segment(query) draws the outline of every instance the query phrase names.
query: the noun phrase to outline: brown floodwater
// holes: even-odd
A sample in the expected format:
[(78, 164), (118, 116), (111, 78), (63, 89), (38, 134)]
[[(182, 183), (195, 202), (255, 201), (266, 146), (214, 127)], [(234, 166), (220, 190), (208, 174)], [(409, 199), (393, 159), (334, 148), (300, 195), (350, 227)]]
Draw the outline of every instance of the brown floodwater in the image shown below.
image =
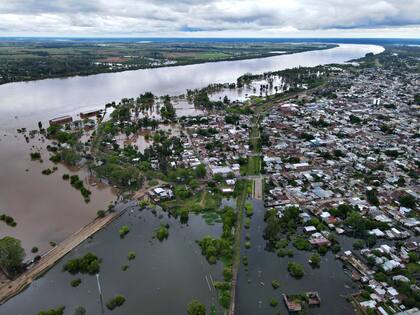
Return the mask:
[[(22, 135), (17, 134), (16, 129), (21, 127), (36, 128), (38, 120), (47, 125), (48, 119), (68, 114), (74, 117), (82, 111), (103, 108), (104, 104), (111, 101), (117, 101), (123, 97), (135, 97), (146, 91), (150, 91), (157, 95), (169, 94), (174, 95), (184, 94), (187, 88), (201, 88), (211, 83), (233, 82), (241, 75), (247, 72), (258, 73), (283, 69), (298, 66), (314, 66), (319, 64), (338, 63), (363, 56), (369, 52), (380, 53), (383, 47), (368, 45), (341, 45), (337, 48), (257, 59), (212, 63), (175, 67), (150, 69), (77, 77), (5, 84), (0, 87), (0, 212), (13, 216), (17, 223), (16, 227), (12, 228), (0, 221), (0, 237), (10, 235), (22, 240), (28, 255), (32, 246), (38, 246), (41, 252), (48, 250), (50, 241), (58, 242), (82, 227), (95, 217), (97, 210), (105, 208), (116, 197), (109, 187), (98, 185), (87, 187), (92, 191), (91, 202), (87, 204), (83, 201), (81, 194), (61, 178), (63, 173), (77, 173), (84, 178), (89, 175), (82, 170), (70, 172), (65, 166), (59, 164), (56, 172), (48, 176), (41, 174), (42, 170), (54, 166), (49, 160), (49, 154), (43, 149), (44, 164), (30, 160), (29, 154), (32, 145), (45, 148), (48, 143), (32, 139), (28, 144)], [(196, 108), (180, 99), (174, 104), (179, 116), (197, 112)], [(241, 95), (229, 95), (232, 100)], [(226, 94), (221, 94), (213, 97), (221, 98)], [(160, 116), (157, 111), (150, 116)]]
[[(58, 243), (88, 223), (95, 217), (98, 210), (106, 208), (116, 197), (111, 188), (106, 185), (92, 181), (87, 171), (75, 168), (70, 169), (61, 164), (56, 165), (59, 169), (49, 176), (41, 174), (43, 169), (55, 167), (53, 163), (49, 161), (50, 154), (46, 149), (49, 140), (42, 141), (39, 135), (27, 143), (23, 135), (16, 132), (2, 132), (0, 139), (0, 213), (4, 213), (13, 217), (17, 223), (17, 227), (10, 227), (0, 221), (0, 238), (9, 235), (21, 240), (27, 254), (27, 258), (32, 257), (31, 248), (36, 245), (41, 253), (51, 249), (50, 242)], [(69, 182), (62, 179), (63, 173), (77, 174), (84, 179), (85, 185), (92, 193), (90, 203), (85, 203), (80, 192), (72, 187)], [(30, 160), (30, 152), (41, 150), (43, 162)]]

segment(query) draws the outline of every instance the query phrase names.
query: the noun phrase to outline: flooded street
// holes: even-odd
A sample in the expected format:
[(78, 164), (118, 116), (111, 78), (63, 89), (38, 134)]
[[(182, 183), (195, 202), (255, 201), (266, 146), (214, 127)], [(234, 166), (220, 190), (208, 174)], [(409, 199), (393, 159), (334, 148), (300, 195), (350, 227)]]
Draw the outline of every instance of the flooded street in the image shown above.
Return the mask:
[[(251, 220), (251, 226), (249, 230), (244, 230), (242, 243), (241, 256), (247, 256), (249, 272), (247, 273), (242, 263), (239, 273), (237, 295), (237, 313), (242, 315), (275, 314), (278, 310), (282, 314), (288, 314), (281, 294), (298, 294), (310, 291), (318, 291), (321, 299), (321, 306), (309, 308), (307, 314), (340, 314), (345, 315), (354, 314), (351, 304), (346, 301), (345, 296), (356, 291), (350, 277), (343, 271), (341, 262), (335, 258), (331, 251), (321, 258), (320, 268), (312, 269), (308, 262), (311, 251), (300, 251), (289, 244), (294, 253), (294, 257), (278, 257), (276, 253), (265, 251), (266, 241), (262, 237), (265, 227), (264, 216), (265, 210), (262, 202), (253, 200), (254, 214)], [(304, 266), (305, 274), (302, 279), (296, 279), (289, 275), (287, 268), (288, 262), (297, 262)], [(250, 234), (252, 246), (249, 250), (244, 247), (246, 232)], [(278, 280), (280, 284), (279, 288), (275, 290), (270, 283), (274, 280)], [(275, 299), (280, 303), (274, 308), (270, 306), (271, 299)], [(343, 250), (352, 249), (343, 244)]]
[[(370, 45), (341, 45), (332, 49), (258, 59), (199, 64), (186, 66), (150, 69), (68, 78), (6, 84), (0, 87), (0, 212), (13, 217), (18, 224), (14, 228), (0, 223), (0, 238), (9, 235), (21, 240), (28, 259), (32, 258), (31, 248), (37, 246), (40, 254), (49, 250), (52, 244), (60, 242), (95, 218), (98, 210), (105, 209), (116, 197), (116, 192), (107, 185), (90, 181), (90, 175), (86, 169), (69, 169), (60, 163), (51, 175), (43, 175), (41, 171), (56, 166), (49, 160), (50, 154), (45, 147), (50, 143), (38, 134), (27, 142), (22, 134), (17, 133), (17, 128), (38, 129), (38, 120), (47, 128), (49, 119), (63, 115), (75, 116), (85, 110), (104, 108), (105, 103), (119, 100), (123, 97), (135, 97), (149, 90), (156, 95), (180, 95), (191, 89), (204, 87), (211, 83), (233, 82), (245, 72), (258, 73), (294, 67), (344, 62), (350, 59), (362, 57), (369, 52), (380, 53), (383, 47)], [(222, 230), (219, 225), (209, 226), (198, 216), (190, 216), (188, 227), (165, 215), (160, 219), (150, 212), (133, 209), (72, 252), (50, 271), (23, 292), (0, 307), (0, 315), (29, 315), (48, 308), (66, 305), (66, 314), (72, 314), (78, 305), (86, 307), (88, 314), (99, 314), (99, 303), (95, 277), (83, 275), (81, 287), (74, 289), (69, 282), (73, 277), (61, 271), (64, 262), (70, 258), (91, 251), (103, 259), (101, 276), (105, 300), (121, 293), (128, 299), (123, 306), (111, 314), (183, 314), (191, 299), (196, 298), (207, 305), (218, 304), (215, 290), (208, 285), (209, 278), (220, 279), (222, 263), (211, 266), (201, 254), (199, 246), (194, 242), (207, 234), (219, 236)], [(250, 233), (253, 248), (241, 250), (249, 259), (250, 275), (241, 266), (237, 294), (237, 308), (240, 315), (273, 313), (268, 301), (274, 297), (280, 302), (276, 310), (284, 310), (280, 292), (297, 293), (310, 290), (319, 290), (323, 304), (312, 314), (352, 314), (351, 306), (341, 296), (353, 292), (351, 280), (343, 273), (340, 262), (336, 261), (331, 253), (322, 258), (321, 268), (313, 271), (307, 262), (309, 253), (295, 251), (294, 258), (280, 258), (264, 250), (265, 242), (262, 237), (264, 211), (262, 205), (255, 203)], [(63, 174), (78, 174), (92, 194), (89, 203), (85, 203), (81, 194), (62, 178)], [(145, 138), (146, 134), (139, 134), (130, 140), (123, 135), (117, 139), (120, 145), (131, 143), (138, 146), (141, 152), (154, 142)], [(290, 259), (305, 265), (306, 276), (300, 280), (292, 279), (287, 272), (287, 263)], [(183, 99), (173, 102), (179, 116), (203, 114)], [(260, 92), (252, 87), (241, 90), (224, 91), (212, 96), (219, 99), (226, 95), (232, 99), (241, 99), (247, 94)], [(153, 233), (161, 222), (171, 224), (169, 239), (161, 243), (153, 239)], [(118, 230), (125, 223), (132, 229), (123, 241), (118, 235)], [(180, 130), (170, 125), (159, 127), (175, 136)], [(30, 152), (40, 151), (43, 162), (31, 160)], [(275, 292), (270, 285), (273, 279), (278, 279), (282, 286)], [(127, 262), (128, 251), (136, 251), (137, 259)], [(123, 264), (129, 264), (128, 270), (122, 271)], [(158, 108), (152, 115), (159, 116)], [(87, 141), (86, 134), (81, 140)]]

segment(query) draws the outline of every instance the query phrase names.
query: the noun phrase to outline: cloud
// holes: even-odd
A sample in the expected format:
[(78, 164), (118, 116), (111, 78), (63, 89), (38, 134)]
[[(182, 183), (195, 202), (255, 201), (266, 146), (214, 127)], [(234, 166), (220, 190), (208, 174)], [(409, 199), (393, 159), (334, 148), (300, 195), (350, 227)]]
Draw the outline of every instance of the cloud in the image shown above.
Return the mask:
[(379, 33), (391, 30), (395, 33), (410, 34), (416, 36), (420, 22), (420, 0), (280, 0), (128, 0), (16, 0), (0, 2), (0, 35), (79, 35), (163, 36), (179, 36), (191, 34), (218, 36), (244, 34), (263, 36), (272, 36), (286, 34), (321, 34), (335, 32), (352, 33), (364, 33), (368, 32)]

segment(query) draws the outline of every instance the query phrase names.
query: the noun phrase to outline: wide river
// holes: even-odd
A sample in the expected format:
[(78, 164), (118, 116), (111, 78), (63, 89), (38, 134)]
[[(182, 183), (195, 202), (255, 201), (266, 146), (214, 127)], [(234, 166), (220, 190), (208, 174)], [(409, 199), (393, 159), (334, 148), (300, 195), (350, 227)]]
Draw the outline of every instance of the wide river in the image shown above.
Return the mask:
[[(370, 52), (379, 53), (383, 51), (383, 47), (372, 45), (363, 45), (343, 44), (335, 48), (264, 58), (149, 69), (61, 79), (53, 79), (5, 84), (0, 87), (0, 212), (13, 216), (18, 224), (14, 229), (4, 224), (0, 226), (0, 236), (10, 235), (22, 240), (25, 249), (29, 252), (32, 246), (38, 246), (41, 253), (49, 248), (49, 242), (59, 242), (94, 218), (97, 210), (105, 208), (115, 197), (107, 187), (86, 183), (93, 192), (90, 204), (84, 204), (79, 192), (61, 179), (63, 173), (74, 173), (60, 165), (56, 173), (50, 176), (41, 175), (41, 170), (55, 166), (48, 161), (49, 155), (44, 149), (49, 142), (37, 137), (27, 143), (22, 135), (17, 134), (16, 129), (24, 127), (29, 130), (38, 128), (38, 121), (42, 121), (45, 127), (48, 120), (59, 115), (70, 114), (74, 116), (84, 109), (103, 108), (105, 103), (119, 100), (124, 97), (135, 97), (149, 90), (157, 95), (169, 94), (174, 95), (182, 94), (188, 89), (204, 87), (211, 83), (235, 82), (238, 77), (246, 72), (260, 73), (301, 66), (312, 66), (331, 63), (342, 63), (352, 59), (361, 57)], [(29, 156), (30, 151), (42, 150), (44, 163), (32, 162)], [(179, 115), (191, 109), (180, 108)]]
[(62, 79), (50, 79), (27, 82), (12, 83), (0, 86), (0, 128), (21, 126), (34, 127), (37, 121), (45, 121), (53, 117), (66, 114), (73, 114), (86, 109), (101, 107), (106, 103), (112, 101), (117, 101), (125, 97), (135, 97), (142, 93), (149, 91), (157, 95), (177, 95), (185, 93), (187, 89), (201, 88), (213, 83), (235, 82), (238, 77), (247, 72), (256, 74), (266, 72), (301, 66), (313, 66), (332, 63), (342, 63), (355, 58), (359, 58), (370, 52), (379, 53), (384, 50), (382, 46), (370, 45), (340, 44), (340, 46), (332, 49), (312, 51), (294, 54), (281, 55), (265, 58), (207, 63), (192, 65), (138, 70), (115, 73), (110, 73), (79, 77), (73, 77)]
[[(74, 115), (84, 110), (103, 107), (105, 103), (119, 100), (124, 97), (135, 97), (149, 90), (157, 95), (169, 94), (174, 95), (185, 93), (186, 89), (201, 88), (213, 83), (235, 82), (238, 77), (246, 72), (259, 73), (301, 66), (313, 66), (332, 63), (343, 63), (351, 59), (359, 58), (370, 52), (379, 53), (383, 51), (383, 47), (371, 45), (350, 45), (346, 44), (332, 49), (315, 51), (257, 59), (199, 64), (195, 65), (149, 69), (62, 79), (51, 79), (2, 85), (0, 87), (0, 212), (13, 216), (18, 224), (15, 228), (0, 224), (0, 238), (9, 235), (21, 239), (29, 259), (34, 255), (30, 253), (31, 246), (38, 246), (41, 254), (50, 248), (49, 242), (58, 243), (93, 219), (97, 210), (105, 208), (115, 197), (110, 188), (88, 182), (88, 174), (82, 170), (70, 170), (59, 164), (57, 172), (49, 176), (42, 175), (41, 170), (53, 167), (45, 148), (48, 142), (38, 136), (27, 143), (21, 134), (17, 134), (16, 128), (36, 129), (38, 121), (46, 122), (51, 118), (67, 114)], [(40, 295), (32, 295), (34, 285), (22, 295), (28, 302), (23, 304), (21, 298), (16, 298), (0, 308), (0, 314), (34, 314), (30, 310), (32, 304), (41, 307), (53, 306), (46, 300), (41, 300)], [(64, 173), (79, 174), (93, 193), (90, 204), (84, 203), (79, 193), (61, 178)], [(181, 287), (191, 285), (191, 289), (201, 296), (206, 289), (206, 284), (201, 282), (202, 287), (199, 291), (196, 286), (182, 278), (177, 279)], [(29, 155), (31, 151), (38, 150), (42, 152), (43, 163), (31, 161)], [(199, 234), (211, 232), (193, 220), (190, 223), (192, 230), (197, 229)], [(239, 303), (239, 307), (258, 307), (257, 302), (249, 300), (250, 305)], [(122, 279), (108, 278), (109, 283), (115, 283)], [(90, 283), (86, 290), (90, 293), (95, 283)], [(71, 296), (73, 291), (66, 286), (66, 295)], [(55, 295), (48, 294), (51, 303), (55, 301)], [(92, 246), (88, 241), (80, 248)], [(249, 295), (245, 288), (239, 293)], [(178, 307), (184, 308), (186, 298)], [(102, 244), (104, 252), (110, 248)], [(61, 287), (48, 289), (62, 291)], [(159, 256), (164, 261), (171, 258)], [(38, 293), (46, 288), (41, 285)], [(125, 247), (123, 255), (130, 249)], [(48, 277), (44, 281), (55, 281)], [(162, 286), (158, 282), (154, 289)], [(58, 267), (55, 272), (61, 274)], [(20, 312), (16, 311), (19, 304)], [(102, 232), (107, 235), (112, 232)], [(186, 264), (186, 270), (191, 267)], [(269, 281), (271, 274), (265, 281)], [(136, 287), (134, 283), (131, 289)]]

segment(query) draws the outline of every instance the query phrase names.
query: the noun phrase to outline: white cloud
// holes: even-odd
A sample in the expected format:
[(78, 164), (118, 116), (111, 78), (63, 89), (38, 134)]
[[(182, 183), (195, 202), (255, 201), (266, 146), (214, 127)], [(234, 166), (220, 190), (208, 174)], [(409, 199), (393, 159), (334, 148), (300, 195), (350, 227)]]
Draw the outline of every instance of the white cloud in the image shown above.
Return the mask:
[(0, 35), (89, 35), (96, 36), (100, 35), (131, 36), (238, 36), (305, 36), (313, 34), (317, 36), (328, 36), (332, 34), (372, 34), (379, 36), (393, 35), (419, 37), (420, 13), (420, 0), (257, 0), (148, 0), (17, 0), (0, 2)]

